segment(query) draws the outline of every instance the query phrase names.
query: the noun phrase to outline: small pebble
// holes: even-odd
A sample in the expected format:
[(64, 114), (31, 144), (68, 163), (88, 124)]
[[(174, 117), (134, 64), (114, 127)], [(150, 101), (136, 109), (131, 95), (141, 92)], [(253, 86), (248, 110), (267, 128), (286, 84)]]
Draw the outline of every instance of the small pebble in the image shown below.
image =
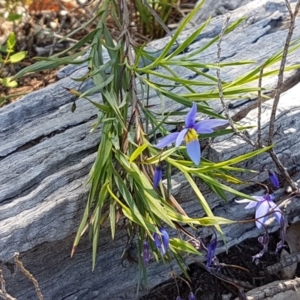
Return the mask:
[(231, 299), (232, 295), (231, 293), (227, 294), (223, 294), (222, 296), (222, 300), (227, 300)]
[(53, 21), (52, 20), (49, 24), (52, 29), (56, 29), (57, 27), (57, 23)]

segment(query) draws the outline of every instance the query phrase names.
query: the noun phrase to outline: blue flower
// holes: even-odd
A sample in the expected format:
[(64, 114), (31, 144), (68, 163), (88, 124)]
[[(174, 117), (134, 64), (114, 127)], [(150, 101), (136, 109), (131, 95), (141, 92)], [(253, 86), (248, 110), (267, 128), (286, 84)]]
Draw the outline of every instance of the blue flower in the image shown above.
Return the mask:
[(176, 300), (184, 300), (179, 296), (177, 296)]
[(153, 182), (153, 186), (155, 190), (158, 186), (160, 181), (161, 181), (162, 177), (162, 168), (160, 164), (156, 166), (154, 173)]
[(157, 249), (158, 249), (162, 256), (163, 256), (167, 253), (169, 246), (169, 235), (165, 229), (163, 228), (159, 228), (159, 230), (161, 234), (155, 233), (153, 235), (155, 245)]
[(146, 265), (148, 265), (151, 257), (149, 243), (146, 241), (144, 241), (143, 244), (143, 252), (142, 254), (145, 266)]
[(201, 151), (200, 144), (198, 138), (198, 134), (206, 134), (214, 132), (212, 128), (216, 127), (221, 126), (228, 123), (228, 120), (216, 119), (204, 120), (196, 123), (197, 106), (194, 102), (191, 109), (187, 114), (185, 120), (185, 128), (178, 132), (172, 133), (161, 139), (157, 145), (154, 145), (158, 148), (163, 148), (175, 142), (175, 146), (178, 147), (185, 139), (187, 151), (190, 158), (194, 163), (195, 165), (199, 165), (201, 158)]
[(240, 200), (236, 200), (237, 203), (250, 203), (244, 208), (246, 209), (250, 209), (256, 207), (255, 219), (256, 218), (260, 222), (256, 221), (256, 225), (258, 229), (261, 229), (263, 223), (264, 225), (268, 218), (268, 213), (273, 210), (276, 219), (279, 224), (281, 223), (282, 213), (282, 212), (273, 201), (274, 201), (275, 196), (271, 194), (272, 195), (266, 194), (268, 195), (260, 196), (251, 196), (257, 201), (254, 201), (246, 199)]
[(207, 258), (206, 267), (208, 267), (209, 268), (211, 264), (213, 259), (215, 256), (215, 252), (217, 244), (217, 239), (215, 238), (213, 238), (210, 243), (207, 250)]
[(273, 171), (269, 171), (269, 178), (272, 184), (275, 188), (279, 188), (280, 187), (279, 180), (277, 176)]
[(188, 300), (196, 300), (196, 297), (195, 296), (191, 291), (188, 296)]

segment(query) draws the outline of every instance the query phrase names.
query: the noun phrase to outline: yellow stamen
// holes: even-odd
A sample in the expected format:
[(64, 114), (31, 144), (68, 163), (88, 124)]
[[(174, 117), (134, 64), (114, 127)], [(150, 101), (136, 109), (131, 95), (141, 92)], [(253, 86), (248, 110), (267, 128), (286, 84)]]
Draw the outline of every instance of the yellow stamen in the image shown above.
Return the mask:
[(197, 132), (193, 129), (192, 128), (188, 130), (185, 136), (185, 141), (187, 144), (192, 142), (193, 141), (198, 140), (198, 136)]

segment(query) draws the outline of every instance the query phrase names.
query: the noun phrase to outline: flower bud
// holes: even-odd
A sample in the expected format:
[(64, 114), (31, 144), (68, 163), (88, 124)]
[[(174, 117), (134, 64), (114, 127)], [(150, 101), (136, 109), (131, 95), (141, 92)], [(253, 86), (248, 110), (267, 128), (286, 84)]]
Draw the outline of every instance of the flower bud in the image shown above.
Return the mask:
[(272, 172), (274, 171), (269, 171), (269, 178), (273, 186), (278, 189), (280, 187), (279, 180), (276, 174), (277, 173)]
[(143, 252), (142, 254), (145, 266), (146, 265), (148, 265), (151, 257), (149, 243), (146, 241), (144, 241), (143, 244)]
[(159, 184), (162, 179), (162, 169), (160, 164), (155, 168), (153, 180), (153, 186), (155, 190), (157, 188)]
[(161, 234), (155, 233), (153, 234), (154, 242), (156, 247), (164, 257), (165, 253), (166, 254), (169, 247), (169, 235), (165, 229), (163, 228), (159, 228), (159, 230)]

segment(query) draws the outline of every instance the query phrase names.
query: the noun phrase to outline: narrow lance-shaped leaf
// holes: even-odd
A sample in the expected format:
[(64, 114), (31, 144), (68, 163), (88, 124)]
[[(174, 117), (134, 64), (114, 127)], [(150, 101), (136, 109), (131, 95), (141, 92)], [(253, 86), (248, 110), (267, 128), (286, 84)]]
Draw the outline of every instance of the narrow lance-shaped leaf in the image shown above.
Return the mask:
[(171, 238), (170, 241), (170, 247), (171, 249), (174, 248), (177, 250), (175, 251), (180, 251), (197, 255), (203, 255), (197, 250), (188, 242), (178, 238)]
[(10, 56), (9, 58), (9, 62), (12, 63), (16, 63), (21, 61), (26, 57), (27, 53), (26, 51), (22, 51), (17, 53), (16, 53)]
[(129, 162), (133, 162), (146, 148), (147, 150), (148, 145), (149, 144), (145, 143), (144, 144), (140, 146), (136, 149), (135, 150), (131, 155), (129, 159)]

